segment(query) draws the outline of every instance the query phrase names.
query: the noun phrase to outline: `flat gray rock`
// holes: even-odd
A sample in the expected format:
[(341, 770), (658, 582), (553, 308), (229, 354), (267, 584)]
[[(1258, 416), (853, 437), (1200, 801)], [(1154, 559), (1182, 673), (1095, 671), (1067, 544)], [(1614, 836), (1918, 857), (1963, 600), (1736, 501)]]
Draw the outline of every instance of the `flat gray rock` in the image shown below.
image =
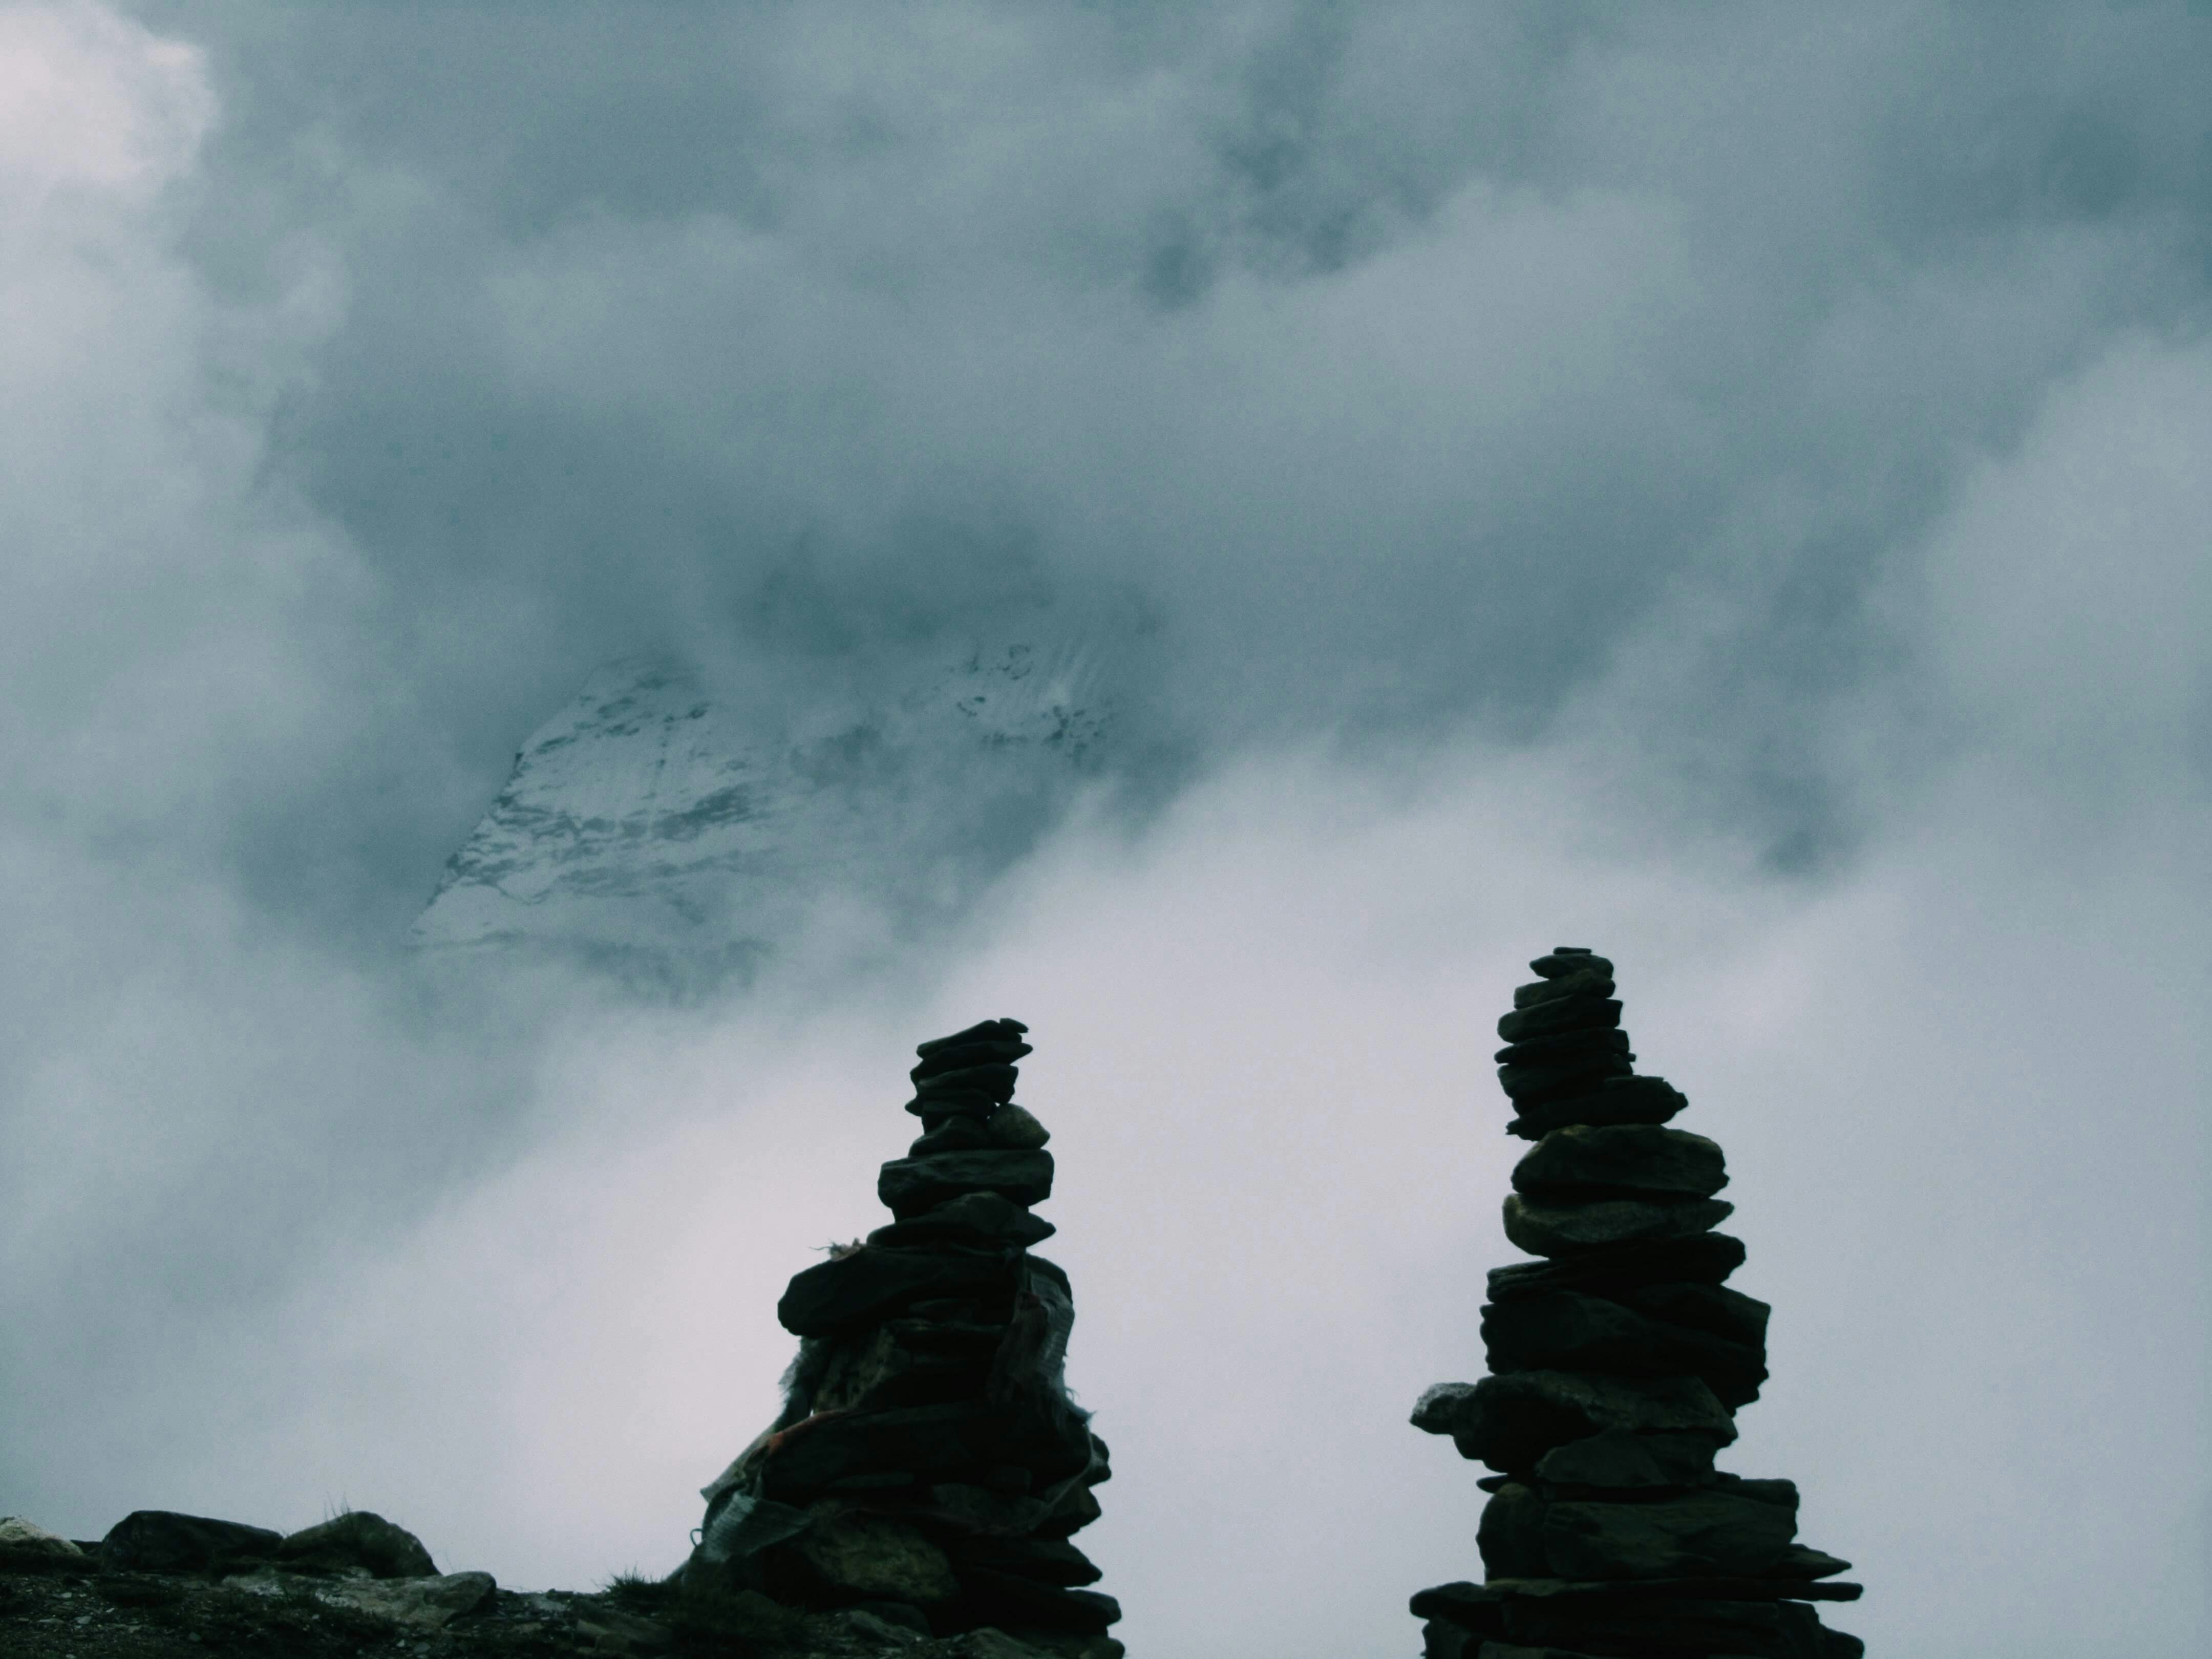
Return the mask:
[(993, 1570), (1011, 1571), (1062, 1588), (1078, 1588), (1096, 1583), (1103, 1576), (1100, 1569), (1068, 1540), (1057, 1538), (984, 1535), (956, 1541), (951, 1551), (962, 1569), (972, 1565)]
[(1528, 965), (1531, 971), (1544, 978), (1554, 979), (1585, 972), (1596, 972), (1610, 976), (1615, 965), (1588, 947), (1556, 946), (1550, 952), (1530, 962)]
[(991, 1192), (1022, 1206), (1037, 1203), (1050, 1196), (1054, 1164), (1051, 1153), (1037, 1150), (956, 1152), (890, 1162), (882, 1166), (878, 1184), (878, 1197), (901, 1221), (908, 1220), (948, 1200), (973, 1192)]
[(1528, 1008), (1547, 1002), (1577, 997), (1611, 998), (1617, 988), (1609, 969), (1586, 969), (1516, 988), (1513, 1000), (1516, 1009)]
[(1509, 1133), (1534, 1141), (1556, 1128), (1576, 1124), (1666, 1123), (1687, 1106), (1686, 1097), (1662, 1078), (1647, 1075), (1618, 1075), (1592, 1080), (1586, 1087), (1568, 1094), (1516, 1097), (1516, 1117), (1506, 1126)]
[(1623, 1006), (1617, 998), (1600, 997), (1585, 993), (1545, 1000), (1502, 1015), (1497, 1025), (1498, 1035), (1508, 1043), (1516, 1043), (1535, 1038), (1572, 1030), (1618, 1027)]
[(470, 1571), (430, 1577), (344, 1582), (319, 1587), (313, 1592), (319, 1600), (386, 1619), (396, 1624), (419, 1630), (436, 1630), (477, 1609), (495, 1595), (496, 1585), (490, 1573)]
[(1778, 1563), (1794, 1539), (1795, 1516), (1787, 1509), (1716, 1490), (1689, 1492), (1651, 1502), (1622, 1503), (1567, 1500), (1553, 1503), (1543, 1512), (1540, 1526), (1540, 1553), (1554, 1576), (1567, 1579), (1630, 1579), (1711, 1575), (1756, 1577)]
[(1758, 1577), (1703, 1576), (1628, 1580), (1568, 1580), (1546, 1577), (1535, 1578), (1492, 1577), (1485, 1586), (1504, 1595), (1540, 1599), (1559, 1596), (1672, 1596), (1725, 1601), (1822, 1600), (1844, 1601), (1860, 1599), (1864, 1586), (1842, 1583), (1811, 1584), (1785, 1581), (1771, 1572)]
[(916, 1081), (915, 1094), (926, 1110), (931, 1099), (943, 1096), (979, 1096), (1000, 1103), (1010, 1100), (1017, 1085), (1018, 1068), (1011, 1064), (988, 1064), (938, 1072)]
[(909, 1158), (925, 1157), (949, 1152), (991, 1150), (994, 1144), (984, 1127), (984, 1119), (975, 1115), (939, 1115), (908, 1148)]
[(1771, 1305), (1744, 1294), (1712, 1283), (1681, 1282), (1610, 1288), (1595, 1292), (1668, 1323), (1710, 1333), (1747, 1346), (1763, 1346)]
[(1011, 1025), (1019, 1024), (993, 1020), (950, 1037), (916, 1047), (921, 1060), (909, 1073), (910, 1079), (918, 1084), (933, 1076), (985, 1065), (1013, 1066), (1035, 1050)]
[(1852, 1564), (1803, 1544), (1794, 1544), (1770, 1571), (1770, 1576), (1806, 1581), (1823, 1578), (1850, 1570)]
[(1513, 1596), (1501, 1605), (1509, 1641), (1534, 1645), (1577, 1644), (1579, 1647), (1612, 1654), (1671, 1653), (1754, 1656), (1759, 1659), (1827, 1659), (1832, 1652), (1814, 1609), (1802, 1603), (1779, 1601), (1726, 1601), (1684, 1596)]
[(1526, 1261), (1490, 1270), (1486, 1276), (1490, 1297), (1497, 1302), (1557, 1289), (1577, 1290), (1621, 1299), (1626, 1292), (1662, 1285), (1703, 1284), (1716, 1286), (1744, 1263), (1747, 1250), (1741, 1240), (1726, 1235), (1706, 1233), (1672, 1241), (1633, 1243), (1551, 1261)]
[(1716, 1478), (1716, 1484), (1721, 1490), (1747, 1498), (1786, 1509), (1794, 1514), (1799, 1507), (1800, 1497), (1795, 1482), (1786, 1479), (1749, 1479), (1722, 1472)]
[(1023, 1246), (1043, 1241), (1057, 1231), (1053, 1224), (995, 1192), (974, 1192), (963, 1194), (870, 1234), (868, 1243), (906, 1245), (938, 1241), (998, 1243)]
[(1493, 1054), (1493, 1061), (1501, 1066), (1534, 1066), (1566, 1063), (1589, 1055), (1608, 1054), (1632, 1057), (1630, 1034), (1616, 1027), (1589, 1026), (1544, 1034), (1511, 1042)]
[(341, 1607), (415, 1630), (436, 1630), (491, 1601), (497, 1587), (490, 1573), (474, 1571), (424, 1577), (386, 1579), (351, 1578), (334, 1580), (264, 1566), (251, 1573), (229, 1577), (223, 1581), (226, 1589), (274, 1599), (306, 1595), (328, 1606)]
[(1546, 1103), (1579, 1097), (1604, 1086), (1608, 1081), (1629, 1077), (1634, 1055), (1625, 1051), (1586, 1051), (1534, 1064), (1501, 1064), (1497, 1070), (1500, 1086), (1515, 1103), (1517, 1112), (1525, 1115), (1540, 1110)]
[(1504, 1597), (1485, 1585), (1466, 1581), (1454, 1581), (1417, 1591), (1409, 1602), (1410, 1611), (1418, 1618), (1444, 1618), (1473, 1628), (1482, 1628), (1494, 1620), (1496, 1611)]
[(1692, 1133), (1651, 1124), (1577, 1125), (1551, 1130), (1516, 1165), (1510, 1178), (1514, 1189), (1534, 1197), (1592, 1188), (1710, 1197), (1728, 1183), (1723, 1150), (1715, 1141)]
[(1708, 1199), (1667, 1205), (1621, 1199), (1574, 1205), (1546, 1204), (1514, 1192), (1504, 1203), (1504, 1227), (1510, 1242), (1533, 1255), (1559, 1257), (1618, 1243), (1680, 1238), (1710, 1231), (1734, 1212), (1732, 1203)]
[(1694, 1376), (1631, 1379), (1552, 1370), (1533, 1370), (1486, 1377), (1468, 1389), (1435, 1399), (1427, 1413), (1432, 1422), (1449, 1413), (1449, 1431), (1461, 1454), (1504, 1473), (1528, 1471), (1550, 1449), (1611, 1429), (1647, 1433), (1695, 1433), (1709, 1437), (1717, 1447), (1732, 1443), (1737, 1435), (1732, 1417), (1707, 1385)]
[(1048, 1144), (1051, 1133), (1030, 1113), (1018, 1103), (1010, 1103), (1000, 1106), (982, 1125), (989, 1144), (1001, 1149), (1027, 1151), (1041, 1149)]
[(1711, 1482), (1716, 1447), (1711, 1437), (1702, 1434), (1640, 1434), (1619, 1428), (1556, 1447), (1536, 1462), (1534, 1471), (1539, 1479), (1557, 1486), (1628, 1491), (1683, 1488)]
[(967, 1296), (1011, 1283), (1006, 1262), (992, 1255), (897, 1249), (870, 1243), (794, 1275), (777, 1306), (778, 1317), (787, 1330), (800, 1336), (819, 1336), (873, 1322), (918, 1298)]
[(915, 1051), (925, 1065), (940, 1060), (953, 1051), (967, 1047), (1000, 1043), (1023, 1044), (1029, 1029), (1025, 1023), (1006, 1016), (981, 1021), (959, 1031), (916, 1044)]
[(1480, 1327), (1491, 1368), (1498, 1372), (1540, 1369), (1635, 1376), (1693, 1375), (1702, 1378), (1731, 1409), (1751, 1402), (1768, 1376), (1763, 1348), (1705, 1331), (1669, 1323), (1612, 1300), (1561, 1290), (1484, 1306)]

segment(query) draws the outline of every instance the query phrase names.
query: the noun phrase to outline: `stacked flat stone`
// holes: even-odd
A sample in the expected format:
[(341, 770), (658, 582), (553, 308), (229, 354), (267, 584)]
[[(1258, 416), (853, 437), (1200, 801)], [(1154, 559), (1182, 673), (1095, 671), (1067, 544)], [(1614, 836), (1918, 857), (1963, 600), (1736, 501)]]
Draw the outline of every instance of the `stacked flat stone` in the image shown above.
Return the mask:
[(1494, 1470), (1478, 1539), (1486, 1582), (1444, 1583), (1413, 1596), (1429, 1659), (1574, 1659), (1574, 1656), (1856, 1659), (1864, 1644), (1821, 1625), (1810, 1602), (1856, 1599), (1860, 1586), (1829, 1581), (1850, 1564), (1795, 1542), (1797, 1490), (1786, 1480), (1747, 1480), (1715, 1470), (1715, 1454), (1736, 1438), (1733, 1412), (1755, 1398), (1764, 1380), (1767, 1305), (1723, 1285), (1746, 1255), (1741, 1241), (1711, 1231), (1730, 1213), (1721, 1147), (1702, 1136), (1667, 1127), (1688, 1103), (1661, 1078), (1635, 1075), (1609, 960), (1565, 945), (1530, 964), (1539, 979), (1516, 991), (1514, 1010), (1500, 1019), (1499, 1079), (1516, 1110), (1508, 1132), (1537, 1144), (1516, 1167), (1504, 1214), (1507, 1238), (1540, 1260), (1492, 1270), (1481, 1325), (1492, 1375), (1478, 1384), (1443, 1383), (1423, 1395), (1412, 1420)]
[(1114, 1598), (1087, 1589), (1101, 1573), (1068, 1539), (1102, 1512), (1091, 1489), (1109, 1477), (1107, 1449), (1067, 1395), (1061, 1370), (1073, 1310), (1066, 1273), (1029, 1250), (1055, 1231), (1029, 1208), (1050, 1194), (1054, 1170), (1046, 1129), (1013, 1099), (1018, 1060), (1032, 1052), (1021, 1022), (999, 1018), (919, 1046), (911, 1112), (923, 1131), (904, 1158), (883, 1164), (877, 1190), (894, 1221), (793, 1279), (777, 1309), (781, 1323), (802, 1340), (779, 1419), (706, 1490), (706, 1519), (683, 1581), (687, 1600), (750, 1593), (808, 1610), (860, 1606), (894, 1623), (943, 1635), (991, 1626), (1077, 1659), (1118, 1659), (1122, 1646), (1103, 1633), (1121, 1613)]

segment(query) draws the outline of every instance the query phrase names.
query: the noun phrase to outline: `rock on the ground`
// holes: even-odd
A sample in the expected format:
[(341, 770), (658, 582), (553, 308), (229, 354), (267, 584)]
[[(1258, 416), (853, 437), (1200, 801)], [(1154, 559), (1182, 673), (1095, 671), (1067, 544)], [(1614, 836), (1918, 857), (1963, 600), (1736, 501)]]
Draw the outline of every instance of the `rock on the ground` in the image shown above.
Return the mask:
[(85, 1553), (75, 1541), (52, 1533), (20, 1516), (0, 1516), (0, 1551), (19, 1551), (26, 1553), (81, 1559)]
[(141, 1510), (131, 1513), (109, 1530), (100, 1544), (100, 1564), (103, 1571), (231, 1572), (272, 1559), (283, 1541), (281, 1533), (235, 1522), (157, 1510)]
[(463, 1615), (475, 1611), (492, 1596), (497, 1586), (490, 1573), (466, 1571), (437, 1577), (381, 1580), (356, 1580), (317, 1586), (315, 1597), (331, 1605), (343, 1606), (414, 1629), (438, 1629)]
[(413, 1534), (373, 1512), (355, 1510), (285, 1537), (275, 1554), (277, 1565), (287, 1571), (308, 1573), (364, 1573), (379, 1579), (435, 1577), (439, 1571), (426, 1548)]
[(675, 1633), (667, 1625), (617, 1608), (598, 1607), (578, 1616), (574, 1628), (579, 1635), (591, 1639), (598, 1650), (611, 1654), (653, 1654), (665, 1651), (674, 1645)]

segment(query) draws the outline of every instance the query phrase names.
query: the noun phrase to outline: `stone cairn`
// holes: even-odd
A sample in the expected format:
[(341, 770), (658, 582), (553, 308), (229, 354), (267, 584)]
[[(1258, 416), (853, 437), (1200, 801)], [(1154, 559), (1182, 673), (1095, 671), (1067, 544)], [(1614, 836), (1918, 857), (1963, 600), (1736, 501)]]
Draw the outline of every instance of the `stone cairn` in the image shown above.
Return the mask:
[(1767, 1305), (1722, 1285), (1746, 1257), (1741, 1241), (1712, 1231), (1734, 1207), (1712, 1195), (1726, 1182), (1721, 1147), (1708, 1139), (1666, 1126), (1688, 1103), (1661, 1078), (1633, 1075), (1610, 962), (1581, 947), (1560, 947), (1530, 964), (1537, 975), (1500, 1022), (1499, 1079), (1516, 1112), (1507, 1131), (1536, 1144), (1513, 1170), (1504, 1226), (1511, 1243), (1542, 1260), (1493, 1269), (1480, 1323), (1492, 1375), (1476, 1384), (1442, 1383), (1421, 1396), (1412, 1421), (1494, 1470), (1478, 1538), (1486, 1582), (1444, 1583), (1414, 1595), (1429, 1659), (1572, 1659), (1580, 1655), (1659, 1659), (1756, 1655), (1766, 1659), (1857, 1659), (1862, 1642), (1820, 1625), (1811, 1601), (1856, 1600), (1860, 1586), (1828, 1581), (1850, 1564), (1794, 1542), (1798, 1494), (1790, 1480), (1744, 1479), (1714, 1469), (1716, 1452), (1736, 1438), (1732, 1412), (1755, 1399), (1764, 1379)]
[(781, 1323), (801, 1340), (779, 1418), (707, 1489), (705, 1521), (681, 1577), (684, 1599), (711, 1620), (712, 1603), (763, 1596), (788, 1608), (860, 1608), (890, 1623), (940, 1636), (991, 1626), (1071, 1659), (1119, 1659), (1122, 1645), (1103, 1634), (1121, 1613), (1112, 1597), (1085, 1589), (1101, 1573), (1068, 1539), (1102, 1512), (1091, 1488), (1109, 1478), (1107, 1449), (1067, 1395), (1062, 1373), (1073, 1307), (1066, 1273), (1028, 1249), (1056, 1231), (1028, 1208), (1050, 1194), (1054, 1168), (1044, 1126), (1013, 1100), (1018, 1060), (1031, 1052), (1021, 1022), (999, 1018), (919, 1046), (911, 1112), (923, 1128), (907, 1157), (883, 1164), (877, 1190), (895, 1221), (793, 1278), (777, 1307)]

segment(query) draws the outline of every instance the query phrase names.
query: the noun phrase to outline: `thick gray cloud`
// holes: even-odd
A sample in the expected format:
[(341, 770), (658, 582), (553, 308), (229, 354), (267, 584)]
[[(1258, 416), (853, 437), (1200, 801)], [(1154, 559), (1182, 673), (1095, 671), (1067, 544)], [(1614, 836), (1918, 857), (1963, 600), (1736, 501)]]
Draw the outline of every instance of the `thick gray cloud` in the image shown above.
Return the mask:
[(1729, 664), (1705, 689), (1742, 760), (1727, 769), (1788, 856), (1813, 856), (1849, 833), (1813, 763), (1781, 755), (1806, 704), (1879, 666), (1861, 601), (1884, 556), (1938, 512), (1971, 452), (2014, 441), (2040, 388), (2127, 326), (2183, 326), (2202, 301), (2209, 161), (2191, 90), (2205, 68), (2201, 27), (2149, 8), (2100, 14), (1868, 9), (1824, 19), (1739, 7), (1525, 7), (933, 8), (888, 26), (873, 7), (658, 8), (651, 19), (538, 6), (230, 9), (177, 16), (208, 43), (227, 102), (190, 247), (211, 283), (251, 293), (306, 239), (342, 272), (343, 313), (273, 414), (270, 465), (343, 532), (380, 584), (415, 719), (487, 766), (592, 662), (631, 648), (853, 647), (877, 631), (933, 630), (1110, 588), (1141, 594), (1173, 640), (1167, 717), (1226, 744), (1255, 730), (1449, 720), (1477, 710), (1538, 725), (1676, 582), (1713, 575), (1741, 590)]
[[(769, 1310), (810, 1245), (864, 1228), (903, 1045), (985, 1012), (1020, 1013), (1046, 1041), (1029, 1074), (1066, 1158), (1056, 1214), (1083, 1309), (1072, 1374), (1119, 1453), (1097, 1551), (1148, 1652), (1406, 1651), (1405, 1593), (1474, 1566), (1472, 1473), (1400, 1422), (1420, 1385), (1476, 1370), (1477, 1269), (1504, 1258), (1483, 1036), (1524, 954), (1570, 938), (1616, 951), (1642, 1051), (1688, 1087), (1736, 1164), (1752, 1290), (1777, 1302), (1777, 1376), (1738, 1463), (1802, 1478), (1813, 1540), (1860, 1561), (1875, 1594), (1843, 1622), (1894, 1652), (2200, 1651), (2207, 1559), (2203, 849), (2212, 780), (2212, 361), (2202, 343), (2212, 248), (2211, 21), (2179, 6), (1780, 9), (1735, 6), (592, 7), (30, 6), (0, 14), (1, 537), (12, 553), (0, 624), (0, 1367), (20, 1431), (0, 1443), (0, 1504), (82, 1534), (151, 1503), (297, 1522), (349, 1496), (522, 1583), (667, 1565), (693, 1518), (688, 1492), (764, 1419), (785, 1346)], [(753, 695), (804, 702), (921, 641), (1066, 628), (1111, 636), (1138, 732), (1122, 797), (1064, 830), (952, 935), (884, 945), (862, 973), (830, 938), (735, 1008), (636, 1011), (571, 987), (426, 984), (398, 941), (524, 735), (611, 657), (676, 651)]]

